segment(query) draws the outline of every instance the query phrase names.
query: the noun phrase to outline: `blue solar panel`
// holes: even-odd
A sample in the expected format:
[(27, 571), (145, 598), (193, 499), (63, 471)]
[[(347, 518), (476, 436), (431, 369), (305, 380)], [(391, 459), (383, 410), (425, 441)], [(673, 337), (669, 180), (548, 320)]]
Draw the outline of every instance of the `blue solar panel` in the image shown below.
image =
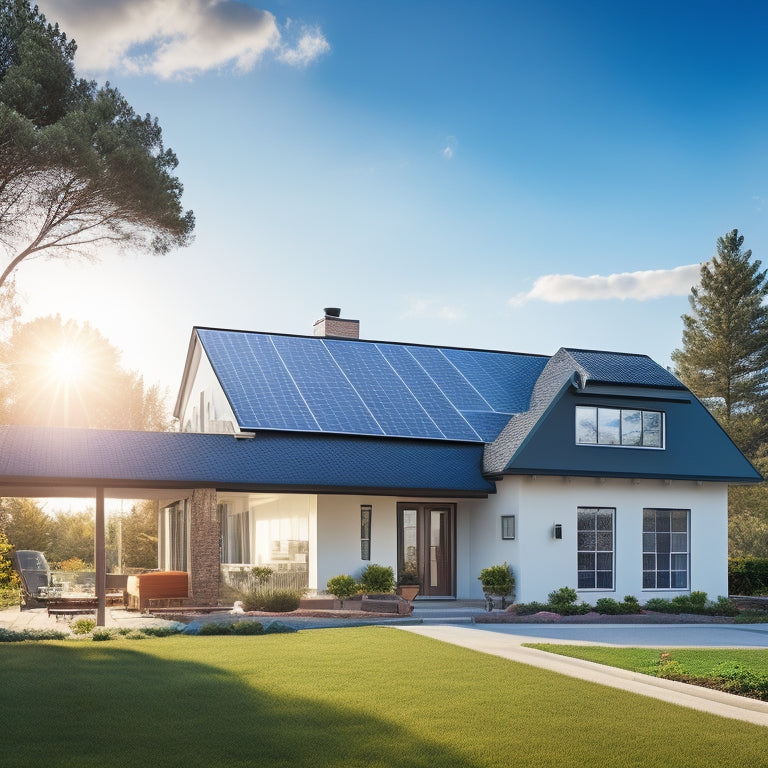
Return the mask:
[(239, 424), (245, 429), (264, 428), (309, 431), (320, 430), (320, 426), (313, 416), (277, 354), (270, 338), (266, 336), (228, 332), (212, 332), (200, 329), (199, 334), (209, 359), (219, 361), (216, 370)]
[(447, 439), (477, 441), (480, 437), (442, 392), (436, 384), (403, 346), (394, 344), (376, 344), (377, 348), (408, 386), (411, 392), (428, 412), (435, 423)]
[(368, 408), (333, 358), (321, 339), (298, 337), (272, 336), (272, 341), (285, 367), (323, 431), (358, 434), (385, 434)]
[(493, 441), (512, 415), (526, 409), (533, 385), (547, 359), (513, 354), (321, 338), (197, 329), (203, 347), (242, 428), (367, 435), (480, 442)]
[(543, 357), (494, 352), (485, 352), (481, 355), (475, 351), (463, 349), (443, 349), (446, 357), (463, 375), (492, 407), (494, 411), (506, 413), (520, 413), (528, 409), (531, 391), (548, 359)]
[(433, 438), (437, 439), (445, 437), (428, 414), (374, 345), (364, 344), (354, 344), (344, 341), (326, 340), (325, 345), (354, 388), (368, 407), (385, 434), (392, 436)]
[(491, 406), (477, 391), (447, 358), (441, 349), (429, 347), (406, 346), (409, 352), (458, 410), (492, 410)]
[(462, 414), (472, 426), (475, 431), (481, 436), (484, 442), (492, 442), (496, 438), (512, 417), (511, 414), (506, 414), (491, 412), (463, 411)]

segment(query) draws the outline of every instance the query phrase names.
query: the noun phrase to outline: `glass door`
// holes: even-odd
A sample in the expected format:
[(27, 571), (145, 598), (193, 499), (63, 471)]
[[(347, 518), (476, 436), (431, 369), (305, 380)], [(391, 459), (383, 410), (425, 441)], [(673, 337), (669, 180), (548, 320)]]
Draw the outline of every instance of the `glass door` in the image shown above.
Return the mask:
[(398, 574), (407, 569), (413, 568), (418, 575), (420, 584), (420, 594), (425, 596), (446, 597), (455, 597), (455, 505), (445, 504), (422, 504), (398, 503)]

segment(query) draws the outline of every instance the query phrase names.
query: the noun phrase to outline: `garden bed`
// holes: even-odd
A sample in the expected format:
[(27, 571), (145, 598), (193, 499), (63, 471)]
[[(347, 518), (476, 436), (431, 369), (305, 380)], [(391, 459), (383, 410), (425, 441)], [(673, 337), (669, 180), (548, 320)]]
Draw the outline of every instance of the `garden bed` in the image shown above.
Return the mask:
[[(731, 624), (735, 623), (735, 617), (715, 616), (695, 614), (674, 614), (646, 611), (639, 614), (610, 615), (593, 612), (577, 615), (564, 616), (551, 612), (544, 612), (528, 615), (516, 615), (511, 612), (491, 612), (475, 616), (474, 623), (501, 624), (560, 623), (577, 624), (677, 624), (684, 623)], [(768, 611), (765, 619), (768, 623)]]

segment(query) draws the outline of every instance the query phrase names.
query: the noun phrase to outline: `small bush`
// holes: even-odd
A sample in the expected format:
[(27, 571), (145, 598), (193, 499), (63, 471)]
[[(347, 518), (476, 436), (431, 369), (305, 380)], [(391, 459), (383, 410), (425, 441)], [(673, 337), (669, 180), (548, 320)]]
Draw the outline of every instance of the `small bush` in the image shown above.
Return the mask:
[(285, 589), (278, 589), (270, 591), (251, 590), (243, 595), (243, 607), (245, 611), (282, 612), (288, 612), (296, 610), (299, 606), (303, 593), (297, 590)]
[(96, 626), (96, 620), (89, 618), (82, 618), (74, 620), (70, 623), (70, 627), (73, 633), (77, 635), (84, 635), (93, 631)]
[(512, 606), (511, 609), (516, 615), (532, 615), (543, 611), (547, 611), (550, 609), (549, 605), (534, 601), (527, 603), (517, 603)]
[(101, 627), (93, 630), (92, 635), (92, 640), (97, 642), (102, 641), (106, 641), (112, 639), (113, 633), (109, 629)]
[(645, 610), (664, 613), (674, 613), (672, 602), (670, 600), (662, 598), (650, 598), (644, 605)]
[(623, 609), (626, 614), (638, 614), (642, 612), (642, 608), (638, 600), (635, 596), (631, 595), (625, 595), (623, 602)]
[(343, 574), (332, 577), (328, 580), (326, 586), (327, 591), (342, 602), (346, 599), (357, 593), (359, 589), (359, 584), (349, 575)]
[(729, 559), (728, 573), (729, 583), (729, 594), (745, 596), (768, 594), (768, 558), (743, 557)]
[(492, 566), (482, 569), (478, 578), (481, 582), (484, 593), (496, 596), (504, 597), (513, 595), (515, 586), (515, 580), (512, 572), (506, 562), (502, 565)]
[(576, 590), (570, 587), (562, 587), (548, 594), (548, 606), (550, 611), (563, 615), (575, 615), (587, 613), (591, 610), (591, 606), (587, 603), (575, 604), (578, 597)]
[(625, 612), (621, 603), (611, 598), (601, 598), (596, 601), (595, 608), (596, 612), (607, 615), (619, 615)]
[(136, 629), (138, 630), (133, 630), (126, 634), (125, 638), (129, 640), (144, 640), (149, 638), (143, 631)]
[(395, 585), (394, 569), (390, 566), (383, 566), (376, 564), (369, 564), (362, 572), (360, 585), (363, 592), (370, 594), (375, 593), (390, 593), (394, 591)]
[(10, 630), (0, 627), (0, 643), (5, 642), (16, 642), (46, 640), (62, 640), (67, 638), (68, 634), (64, 632), (56, 630), (40, 630), (28, 629), (21, 631)]
[(201, 625), (198, 631), (198, 635), (227, 635), (232, 634), (231, 625), (223, 622), (212, 622)]
[(260, 622), (250, 621), (238, 621), (231, 624), (231, 633), (237, 635), (257, 635), (264, 634), (263, 626)]
[(156, 637), (165, 637), (179, 634), (183, 631), (183, 627), (173, 626), (149, 626), (141, 628), (141, 632), (147, 636)]
[(0, 587), (0, 608), (16, 606), (20, 605), (20, 589), (17, 587)]

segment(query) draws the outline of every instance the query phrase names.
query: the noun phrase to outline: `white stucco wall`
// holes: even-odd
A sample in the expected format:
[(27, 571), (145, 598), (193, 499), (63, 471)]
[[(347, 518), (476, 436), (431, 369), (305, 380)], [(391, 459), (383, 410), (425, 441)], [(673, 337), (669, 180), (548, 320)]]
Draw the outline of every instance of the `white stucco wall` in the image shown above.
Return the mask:
[[(396, 572), (397, 558), (396, 515), (397, 499), (389, 497), (330, 495), (319, 495), (317, 501), (317, 590), (322, 593), (329, 578), (341, 574), (348, 574), (358, 578), (364, 567), (370, 563), (392, 566)], [(361, 505), (371, 505), (371, 561), (362, 561), (360, 541)]]
[[(579, 593), (583, 600), (593, 603), (600, 597), (611, 597), (620, 601), (629, 593), (643, 602), (654, 596), (672, 597), (681, 590), (648, 590), (642, 588), (642, 516), (644, 508), (690, 509), (690, 589), (705, 591), (711, 599), (727, 594), (727, 485), (678, 481), (541, 477), (508, 477), (497, 483), (498, 493), (484, 501), (464, 502), (465, 514), (470, 518), (469, 571), (475, 576), (462, 585), (460, 596), (483, 597), (476, 576), (481, 568), (506, 561), (513, 567), (517, 583), (517, 601), (545, 601), (550, 591), (565, 586), (577, 587), (576, 527), (578, 507), (615, 507), (615, 589), (611, 591), (584, 590)], [(501, 515), (516, 515), (516, 537), (514, 541), (501, 541)], [(562, 525), (563, 539), (553, 540), (552, 529), (557, 522)]]

